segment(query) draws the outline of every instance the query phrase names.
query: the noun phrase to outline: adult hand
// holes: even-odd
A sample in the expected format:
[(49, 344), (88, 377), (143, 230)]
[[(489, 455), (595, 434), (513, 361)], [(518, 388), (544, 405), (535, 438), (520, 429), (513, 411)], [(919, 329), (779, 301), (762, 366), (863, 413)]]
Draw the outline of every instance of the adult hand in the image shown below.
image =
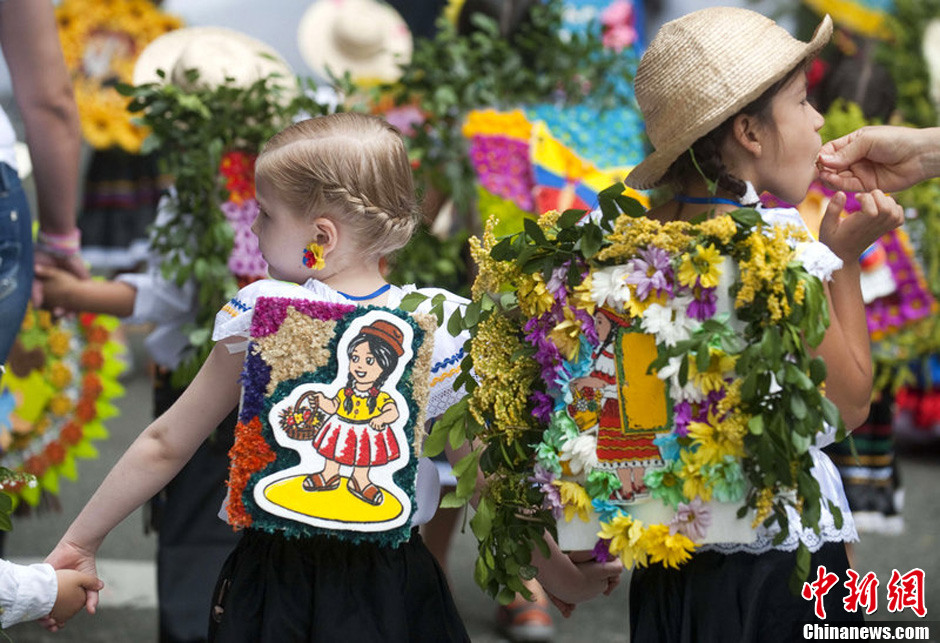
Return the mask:
[[(34, 249), (34, 268), (37, 272), (37, 276), (41, 276), (39, 266), (52, 266), (65, 271), (82, 279), (88, 279), (91, 275), (79, 253), (65, 257), (48, 253), (38, 247)], [(34, 307), (38, 308), (43, 305), (43, 279), (33, 279), (31, 299)]]
[[(95, 558), (95, 553), (63, 539), (58, 544), (44, 561), (58, 570), (65, 569), (70, 569), (97, 577)], [(91, 614), (96, 613), (99, 597), (99, 591), (86, 586), (86, 595), (85, 608)], [(51, 631), (55, 631), (64, 625), (64, 621), (60, 624), (51, 614), (39, 621), (42, 626)]]
[(821, 149), (818, 159), (819, 177), (823, 182), (836, 189), (857, 192), (878, 189), (889, 192), (903, 190), (919, 182), (940, 174), (940, 128), (920, 129), (891, 126), (867, 126), (825, 144)]
[(842, 212), (846, 202), (846, 195), (841, 192), (835, 193), (829, 203), (820, 225), (819, 240), (824, 243), (845, 262), (855, 262), (868, 247), (883, 235), (904, 223), (904, 210), (889, 196), (877, 189), (869, 193), (859, 193), (856, 197), (860, 207), (858, 211), (843, 217)]

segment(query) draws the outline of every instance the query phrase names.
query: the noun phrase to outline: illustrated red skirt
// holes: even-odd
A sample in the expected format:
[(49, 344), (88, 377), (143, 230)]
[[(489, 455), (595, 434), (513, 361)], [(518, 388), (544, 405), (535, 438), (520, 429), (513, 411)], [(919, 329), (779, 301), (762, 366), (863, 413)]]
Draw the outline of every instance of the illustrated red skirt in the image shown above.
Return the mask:
[(659, 449), (653, 442), (656, 437), (655, 432), (640, 432), (624, 434), (620, 428), (610, 428), (600, 427), (598, 432), (597, 449), (598, 462), (603, 469), (603, 464), (625, 466), (648, 466), (662, 464)]
[(366, 423), (350, 423), (334, 416), (327, 421), (312, 443), (317, 452), (326, 458), (342, 465), (361, 466), (376, 466), (385, 464), (400, 457), (400, 448), (394, 432), (390, 429), (376, 430)]

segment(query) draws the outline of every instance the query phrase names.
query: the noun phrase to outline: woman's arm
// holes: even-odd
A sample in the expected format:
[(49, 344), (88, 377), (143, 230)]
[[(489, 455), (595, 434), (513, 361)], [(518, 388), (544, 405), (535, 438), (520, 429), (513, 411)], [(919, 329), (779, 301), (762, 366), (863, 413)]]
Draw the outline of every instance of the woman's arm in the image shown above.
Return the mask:
[(872, 367), (868, 329), (860, 285), (859, 258), (862, 252), (883, 235), (901, 225), (904, 219), (903, 209), (891, 198), (876, 190), (871, 193), (861, 193), (857, 195), (861, 210), (842, 218), (841, 213), (845, 203), (845, 195), (840, 192), (833, 196), (821, 223), (820, 238), (844, 263), (844, 267), (833, 274), (831, 283), (825, 284), (830, 313), (830, 325), (823, 340), (814, 352), (822, 357), (827, 364), (826, 395), (839, 409), (847, 430), (852, 430), (864, 422), (868, 415), (872, 383)]
[[(244, 353), (230, 354), (225, 345), (218, 343), (196, 377), (173, 406), (148, 426), (123, 455), (73, 522), (46, 561), (58, 569), (70, 568), (95, 574), (95, 553), (108, 533), (135, 509), (152, 497), (169, 482), (237, 403), (240, 391), (239, 379)], [(88, 591), (88, 610), (93, 612), (97, 603), (97, 592)]]

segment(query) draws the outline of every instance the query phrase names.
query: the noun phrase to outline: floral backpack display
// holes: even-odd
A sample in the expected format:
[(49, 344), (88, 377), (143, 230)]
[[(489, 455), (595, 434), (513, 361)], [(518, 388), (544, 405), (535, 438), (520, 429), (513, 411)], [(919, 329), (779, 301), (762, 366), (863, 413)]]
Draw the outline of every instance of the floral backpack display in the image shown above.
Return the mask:
[(417, 464), (428, 400), (435, 321), (428, 315), (413, 315), (397, 310), (299, 299), (259, 297), (255, 303), (243, 378), (244, 392), (230, 470), (228, 516), (233, 526), (285, 532), (289, 536), (328, 534), (355, 541), (370, 540), (395, 545), (408, 540), (414, 511)]

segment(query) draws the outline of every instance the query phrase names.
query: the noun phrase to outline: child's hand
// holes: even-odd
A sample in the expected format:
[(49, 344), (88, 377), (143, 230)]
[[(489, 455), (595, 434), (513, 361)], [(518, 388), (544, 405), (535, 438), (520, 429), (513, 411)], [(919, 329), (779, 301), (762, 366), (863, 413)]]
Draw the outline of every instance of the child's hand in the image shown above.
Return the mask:
[(49, 265), (36, 264), (35, 271), (37, 280), (41, 282), (42, 306), (48, 309), (66, 309), (70, 311), (75, 310), (71, 303), (71, 297), (77, 286), (82, 280), (74, 274), (57, 267)]
[[(94, 552), (78, 546), (63, 539), (44, 561), (54, 567), (59, 575), (63, 571), (70, 571), (79, 575), (85, 579), (97, 580), (97, 575)], [(84, 605), (89, 613), (94, 614), (98, 603), (98, 592), (104, 584), (99, 582), (81, 583), (81, 591), (84, 596)], [(53, 613), (38, 621), (42, 626), (51, 631), (55, 631), (65, 623), (60, 623), (54, 615), (56, 611), (54, 608)], [(59, 597), (62, 591), (60, 585)], [(58, 607), (58, 598), (56, 604)]]
[(85, 606), (87, 598), (86, 590), (100, 591), (104, 585), (102, 581), (93, 575), (69, 569), (56, 570), (58, 588), (56, 600), (50, 615), (58, 627), (62, 627), (67, 621)]
[(609, 595), (620, 582), (623, 566), (619, 559), (603, 563), (596, 562), (591, 555), (585, 555), (581, 552), (575, 552), (568, 556), (554, 551), (552, 558), (540, 566), (538, 578), (552, 601), (565, 617), (569, 617), (577, 604), (591, 599), (601, 594)]
[(878, 190), (867, 193), (858, 193), (856, 197), (861, 209), (854, 213), (840, 217), (846, 201), (845, 193), (838, 192), (832, 196), (820, 226), (819, 239), (845, 262), (857, 262), (863, 251), (883, 235), (903, 224), (904, 220), (903, 208), (897, 204), (893, 198)]

